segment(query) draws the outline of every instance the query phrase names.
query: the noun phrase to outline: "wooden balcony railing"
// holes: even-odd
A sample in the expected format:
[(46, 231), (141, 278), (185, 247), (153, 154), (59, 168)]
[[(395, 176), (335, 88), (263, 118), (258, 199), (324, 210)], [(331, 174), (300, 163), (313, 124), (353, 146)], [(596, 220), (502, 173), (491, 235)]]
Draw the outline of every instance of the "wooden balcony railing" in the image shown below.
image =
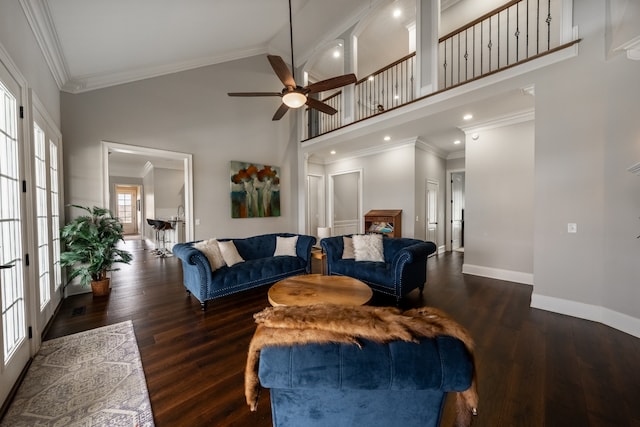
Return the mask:
[(513, 0), (446, 35), (439, 39), (439, 89), (445, 89), (478, 77), (489, 74), (550, 50), (560, 45), (560, 19), (553, 19), (560, 15), (561, 0)]
[(408, 103), (415, 98), (414, 78), (416, 53), (413, 52), (358, 81), (355, 86), (356, 111), (355, 119), (360, 120), (380, 113), (392, 108)]
[[(526, 62), (572, 45), (580, 40), (561, 44), (562, 0), (512, 0), (439, 39), (438, 51), (439, 59), (437, 93), (442, 91)], [(416, 53), (414, 52), (358, 81), (355, 85), (353, 100), (347, 98), (344, 102), (353, 102), (355, 107), (353, 123), (423, 98), (416, 97)], [(339, 111), (335, 116), (329, 116), (310, 109), (307, 113), (307, 138), (312, 138), (343, 126), (341, 119), (342, 95), (340, 91), (335, 104), (330, 103), (331, 97), (324, 100)]]
[(305, 111), (307, 133), (310, 137), (322, 134), (338, 128), (342, 126), (342, 116), (341, 112), (342, 106), (342, 91), (339, 91), (321, 100), (325, 103), (339, 111), (336, 114), (332, 115), (325, 114), (313, 109), (307, 108)]

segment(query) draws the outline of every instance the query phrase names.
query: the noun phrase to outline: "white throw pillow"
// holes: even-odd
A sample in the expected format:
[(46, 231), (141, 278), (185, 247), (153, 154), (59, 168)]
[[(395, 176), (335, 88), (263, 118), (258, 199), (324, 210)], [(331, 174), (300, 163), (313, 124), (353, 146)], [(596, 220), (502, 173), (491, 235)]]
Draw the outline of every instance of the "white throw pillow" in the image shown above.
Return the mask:
[(201, 251), (207, 258), (211, 266), (211, 270), (214, 271), (226, 265), (226, 264), (219, 247), (217, 239), (210, 239), (208, 240), (204, 240), (193, 245), (193, 247)]
[(355, 255), (353, 241), (352, 237), (343, 236), (343, 248), (342, 259), (354, 259)]
[(237, 250), (232, 240), (228, 241), (219, 241), (218, 244), (223, 257), (226, 264), (230, 267), (237, 263), (244, 262), (244, 259), (240, 255)]
[(367, 235), (353, 235), (353, 242), (356, 261), (365, 261), (384, 262), (383, 248), (382, 235), (378, 234), (371, 234)]
[(276, 236), (276, 248), (273, 256), (297, 256), (296, 249), (298, 238), (298, 236), (286, 237)]

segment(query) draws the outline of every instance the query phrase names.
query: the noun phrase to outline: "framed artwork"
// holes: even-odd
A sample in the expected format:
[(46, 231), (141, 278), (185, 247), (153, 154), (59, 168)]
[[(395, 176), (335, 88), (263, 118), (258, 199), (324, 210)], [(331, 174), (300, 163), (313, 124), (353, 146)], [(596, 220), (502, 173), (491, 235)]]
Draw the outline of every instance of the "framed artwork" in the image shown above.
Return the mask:
[(230, 170), (231, 192), (231, 218), (280, 217), (280, 167), (237, 161), (231, 161)]

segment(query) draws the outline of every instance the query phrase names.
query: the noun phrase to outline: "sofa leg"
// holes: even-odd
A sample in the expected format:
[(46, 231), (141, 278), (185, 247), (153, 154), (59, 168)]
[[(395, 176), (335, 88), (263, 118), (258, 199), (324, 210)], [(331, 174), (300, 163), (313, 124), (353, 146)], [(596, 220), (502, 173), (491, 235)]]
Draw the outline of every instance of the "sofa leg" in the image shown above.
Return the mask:
[(186, 292), (189, 297), (191, 294), (190, 290), (186, 289)]
[(205, 301), (200, 303), (201, 307), (201, 309), (202, 311), (206, 311), (207, 306), (207, 302)]

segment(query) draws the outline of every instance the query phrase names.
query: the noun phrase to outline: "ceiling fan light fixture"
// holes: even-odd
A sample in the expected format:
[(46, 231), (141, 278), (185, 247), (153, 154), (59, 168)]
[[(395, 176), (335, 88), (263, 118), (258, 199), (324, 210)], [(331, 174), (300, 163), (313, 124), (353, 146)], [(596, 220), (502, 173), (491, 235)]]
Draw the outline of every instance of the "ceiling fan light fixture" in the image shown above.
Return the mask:
[(297, 108), (301, 107), (306, 104), (307, 98), (305, 95), (299, 92), (292, 91), (287, 93), (282, 96), (282, 102), (290, 108)]

